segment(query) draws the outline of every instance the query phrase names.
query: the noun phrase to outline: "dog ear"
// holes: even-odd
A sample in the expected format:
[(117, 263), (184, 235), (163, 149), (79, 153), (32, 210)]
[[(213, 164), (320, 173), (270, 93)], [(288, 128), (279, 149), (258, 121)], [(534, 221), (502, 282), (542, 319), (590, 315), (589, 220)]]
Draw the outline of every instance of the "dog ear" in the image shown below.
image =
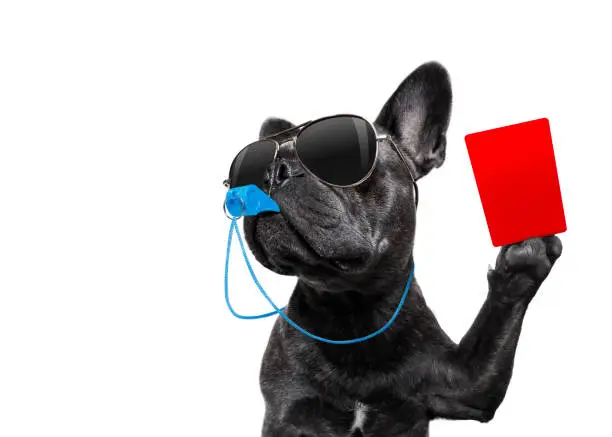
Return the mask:
[(264, 121), (260, 129), (259, 136), (260, 139), (283, 131), (295, 127), (292, 123), (286, 120), (280, 118), (270, 117)]
[(445, 68), (437, 62), (430, 62), (420, 66), (405, 79), (384, 106), (375, 122), (382, 130), (390, 135), (406, 156), (414, 165), (417, 179), (427, 174), (434, 168), (440, 167), (444, 163), (446, 148), (446, 132), (450, 118), (452, 97), (451, 86), (449, 76)]

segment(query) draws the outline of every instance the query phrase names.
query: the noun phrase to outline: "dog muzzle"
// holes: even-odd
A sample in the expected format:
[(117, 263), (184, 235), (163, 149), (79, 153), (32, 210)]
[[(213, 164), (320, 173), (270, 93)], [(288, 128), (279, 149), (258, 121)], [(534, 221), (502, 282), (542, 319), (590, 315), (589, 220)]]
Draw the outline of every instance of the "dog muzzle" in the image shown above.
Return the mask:
[[(376, 331), (362, 337), (344, 340), (334, 340), (318, 336), (301, 327), (285, 314), (285, 307), (280, 308), (273, 302), (256, 277), (247, 255), (247, 251), (239, 231), (237, 223), (238, 219), (245, 216), (254, 216), (264, 212), (281, 212), (278, 204), (255, 185), (246, 185), (229, 189), (224, 202), (224, 210), (226, 215), (231, 221), (227, 247), (225, 267), (225, 299), (229, 310), (236, 317), (242, 319), (259, 319), (277, 315), (281, 317), (291, 326), (306, 336), (318, 341), (338, 345), (359, 343), (370, 339), (382, 333), (392, 325), (404, 304), (411, 285), (414, 272), (414, 264), (413, 264), (401, 299), (395, 311), (386, 324)], [(263, 296), (274, 310), (268, 313), (253, 315), (243, 315), (236, 312), (229, 301), (229, 265), (232, 237), (236, 233), (245, 262), (253, 281)]]

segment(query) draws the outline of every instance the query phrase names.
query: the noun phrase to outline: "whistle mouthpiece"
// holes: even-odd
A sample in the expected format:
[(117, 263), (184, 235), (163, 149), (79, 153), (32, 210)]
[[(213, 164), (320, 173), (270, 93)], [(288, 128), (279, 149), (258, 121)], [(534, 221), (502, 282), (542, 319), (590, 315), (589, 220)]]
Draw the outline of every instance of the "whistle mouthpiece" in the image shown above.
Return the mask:
[(226, 194), (225, 209), (232, 217), (237, 218), (244, 216), (253, 216), (263, 212), (280, 212), (280, 208), (276, 202), (255, 185), (251, 184), (230, 189)]

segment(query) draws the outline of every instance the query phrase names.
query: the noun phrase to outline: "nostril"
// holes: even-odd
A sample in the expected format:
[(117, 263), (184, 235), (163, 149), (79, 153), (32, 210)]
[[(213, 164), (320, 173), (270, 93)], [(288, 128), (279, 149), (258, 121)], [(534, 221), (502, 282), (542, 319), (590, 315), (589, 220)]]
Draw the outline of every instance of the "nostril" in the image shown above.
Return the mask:
[(279, 183), (281, 183), (290, 177), (289, 169), (287, 165), (282, 161), (278, 164), (276, 174), (276, 178)]
[(267, 184), (279, 187), (281, 186), (290, 179), (303, 175), (303, 172), (298, 168), (297, 163), (283, 159), (278, 159), (269, 169), (266, 175), (266, 182)]
[(293, 176), (291, 169), (285, 160), (281, 160), (276, 163), (274, 170), (274, 176), (273, 181), (274, 185), (279, 187), (283, 185), (289, 178)]

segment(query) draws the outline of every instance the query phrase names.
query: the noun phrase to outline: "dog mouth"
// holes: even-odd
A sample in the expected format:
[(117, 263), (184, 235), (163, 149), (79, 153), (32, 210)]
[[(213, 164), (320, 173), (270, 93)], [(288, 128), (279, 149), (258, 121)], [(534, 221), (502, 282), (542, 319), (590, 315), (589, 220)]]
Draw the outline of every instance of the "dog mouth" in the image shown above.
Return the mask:
[[(254, 252), (259, 252), (262, 263), (271, 267), (280, 274), (295, 274), (297, 270), (301, 273), (317, 272), (323, 269), (329, 269), (338, 273), (359, 273), (367, 269), (371, 263), (372, 251), (366, 250), (367, 246), (363, 244), (352, 250), (346, 248), (335, 251), (331, 249), (340, 241), (343, 230), (339, 228), (336, 233), (328, 229), (321, 230), (311, 223), (306, 224), (303, 219), (296, 220), (293, 214), (282, 213), (264, 213), (253, 218), (254, 222), (251, 231), (253, 233), (252, 244)], [(268, 240), (272, 239), (290, 241), (281, 251), (270, 249), (277, 246)], [(266, 226), (274, 227), (274, 235), (261, 231)], [(331, 233), (335, 234), (336, 238), (327, 235)]]
[(367, 263), (368, 257), (364, 255), (348, 256), (331, 256), (324, 254), (319, 251), (308, 241), (308, 237), (298, 229), (298, 227), (285, 217), (283, 217), (287, 227), (292, 232), (293, 232), (306, 249), (315, 255), (333, 268), (343, 272), (352, 272), (361, 270)]

